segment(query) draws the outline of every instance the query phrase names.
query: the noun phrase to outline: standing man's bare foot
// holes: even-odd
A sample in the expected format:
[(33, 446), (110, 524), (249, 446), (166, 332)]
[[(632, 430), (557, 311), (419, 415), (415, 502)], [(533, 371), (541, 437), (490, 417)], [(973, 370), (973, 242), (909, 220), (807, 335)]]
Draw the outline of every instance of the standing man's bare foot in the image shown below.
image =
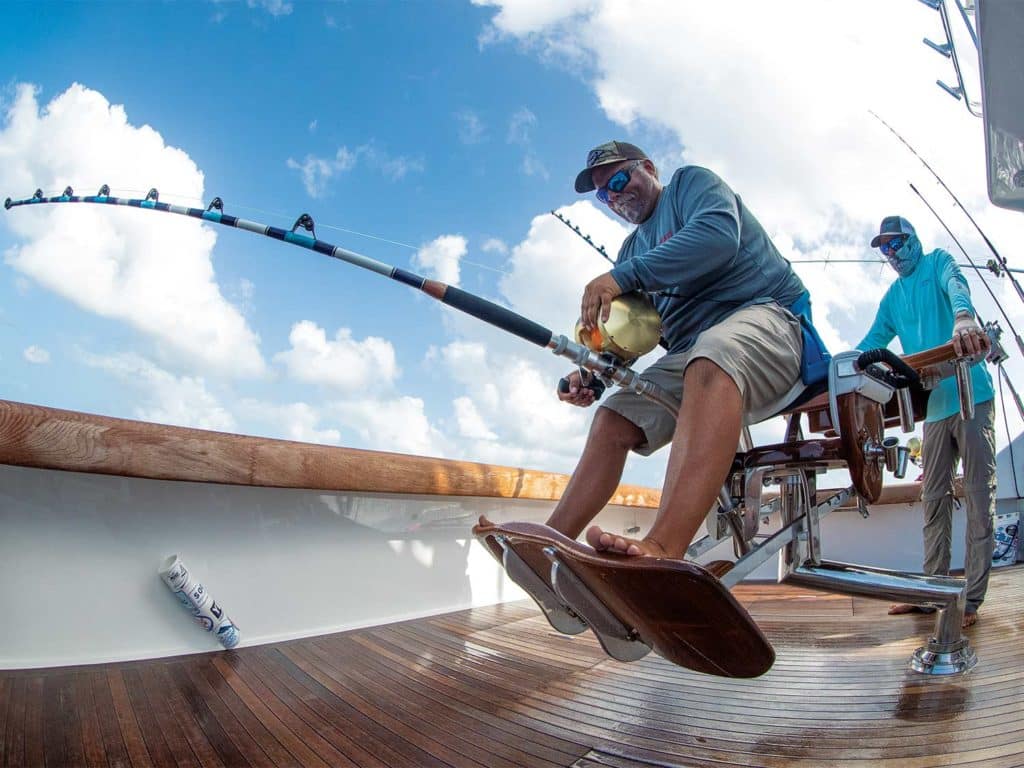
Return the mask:
[(587, 530), (586, 539), (588, 544), (599, 552), (606, 552), (634, 556), (645, 556), (666, 558), (670, 556), (661, 545), (652, 540), (644, 539), (640, 540), (618, 536), (602, 531), (601, 527), (594, 525)]
[(936, 609), (931, 606), (925, 606), (909, 604), (892, 604), (888, 611), (888, 615), (899, 615), (915, 613), (928, 614), (934, 613)]
[(976, 624), (978, 619), (978, 615), (976, 611), (972, 611), (968, 612), (965, 611), (963, 618), (962, 625), (962, 629), (966, 629)]

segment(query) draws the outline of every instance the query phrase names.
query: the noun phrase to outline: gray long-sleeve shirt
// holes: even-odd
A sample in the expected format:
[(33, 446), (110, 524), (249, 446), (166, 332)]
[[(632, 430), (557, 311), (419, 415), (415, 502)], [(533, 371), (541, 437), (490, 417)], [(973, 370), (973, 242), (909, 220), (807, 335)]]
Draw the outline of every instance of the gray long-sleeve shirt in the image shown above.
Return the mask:
[(651, 216), (626, 238), (611, 274), (624, 292), (639, 290), (671, 294), (653, 296), (662, 321), (663, 335), (672, 353), (688, 350), (699, 334), (746, 306), (773, 301), (789, 308), (806, 290), (786, 259), (781, 256), (756, 218), (746, 209), (741, 200), (715, 173), (699, 166), (685, 166), (677, 170), (663, 190)]

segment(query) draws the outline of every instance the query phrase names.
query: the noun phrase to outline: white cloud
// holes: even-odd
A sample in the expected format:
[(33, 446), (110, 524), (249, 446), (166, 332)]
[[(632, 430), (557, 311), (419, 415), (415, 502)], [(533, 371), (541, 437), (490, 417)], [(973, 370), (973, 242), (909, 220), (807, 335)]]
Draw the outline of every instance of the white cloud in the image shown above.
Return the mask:
[(105, 356), (82, 354), (83, 363), (107, 371), (136, 390), (141, 404), (133, 408), (135, 418), (156, 423), (222, 431), (234, 431), (238, 428), (235, 418), (207, 388), (204, 378), (197, 376), (176, 376), (138, 355), (128, 354)]
[(289, 157), (286, 163), (290, 169), (299, 171), (304, 186), (308, 195), (314, 198), (322, 197), (326, 192), (329, 180), (338, 174), (349, 170), (354, 167), (356, 160), (356, 155), (343, 146), (338, 148), (333, 158), (322, 158), (308, 153), (301, 163)]
[(293, 324), (289, 337), (291, 348), (274, 356), (275, 361), (283, 363), (291, 377), (298, 380), (322, 385), (345, 392), (390, 386), (399, 374), (393, 347), (389, 341), (371, 336), (361, 341), (354, 340), (350, 328), (338, 328), (333, 340), (328, 340), (324, 330), (311, 321), (304, 320)]
[(415, 267), (425, 272), (426, 276), (438, 280), (447, 284), (457, 286), (460, 279), (460, 260), (467, 254), (467, 243), (464, 237), (457, 235), (442, 235), (421, 248), (411, 259)]
[(293, 10), (293, 4), (284, 0), (247, 0), (247, 4), (249, 8), (259, 8), (264, 10), (272, 16), (277, 17), (291, 14)]
[(265, 425), (269, 428), (261, 434), (302, 442), (332, 445), (338, 445), (341, 440), (341, 432), (335, 428), (318, 428), (324, 418), (320, 409), (303, 402), (298, 402), (280, 405), (273, 403), (247, 398), (239, 403), (238, 414), (249, 421)]
[[(262, 375), (265, 365), (258, 348), (259, 340), (236, 307), (225, 300), (215, 279), (211, 255), (218, 236), (211, 228), (182, 217), (116, 208), (74, 204), (29, 207), (12, 211), (5, 222), (21, 242), (4, 253), (6, 263), (41, 286), (98, 315), (124, 321), (156, 341), (162, 353), (203, 368), (241, 376)], [(131, 125), (123, 106), (111, 105), (99, 92), (74, 84), (40, 110), (33, 86), (19, 85), (0, 133), (0, 189), (30, 191), (40, 186), (47, 194), (57, 194), (70, 184), (78, 193), (94, 194), (105, 181), (115, 181), (126, 189), (148, 189), (154, 181), (190, 199), (203, 199), (203, 175), (185, 152), (167, 145), (152, 127)]]
[(524, 146), (524, 154), (520, 168), (526, 176), (539, 176), (545, 179), (549, 178), (549, 172), (531, 145), (531, 139), (532, 133), (538, 122), (536, 115), (528, 108), (522, 107), (514, 114), (510, 120), (506, 139), (508, 143)]
[(509, 126), (507, 134), (507, 142), (515, 144), (525, 145), (529, 143), (532, 129), (537, 125), (537, 117), (532, 111), (525, 107), (522, 107), (514, 113), (509, 122)]
[(358, 436), (362, 448), (402, 452), (430, 456), (445, 456), (448, 452), (446, 448), (447, 441), (430, 423), (424, 411), (424, 404), (421, 399), (407, 396), (391, 399), (369, 398), (355, 398), (330, 403), (325, 408), (339, 420), (341, 428)]
[(488, 428), (485, 421), (473, 401), (467, 397), (459, 397), (452, 401), (458, 427), (458, 432), (461, 437), (472, 439), (495, 440), (498, 436)]
[(46, 349), (33, 345), (31, 345), (23, 351), (23, 356), (26, 361), (35, 364), (45, 364), (50, 362), (50, 354)]
[[(360, 161), (370, 168), (376, 170), (392, 181), (400, 180), (410, 173), (423, 171), (425, 167), (423, 159), (403, 156), (394, 156), (378, 148), (371, 142), (350, 150), (347, 146), (342, 146), (337, 149), (333, 158), (307, 154), (302, 163), (290, 157), (286, 161), (287, 167), (299, 172), (304, 187), (309, 197), (320, 198), (326, 195), (332, 179), (342, 173), (352, 170)], [(311, 133), (315, 125), (315, 120), (311, 127)]]
[(459, 140), (465, 144), (474, 144), (479, 143), (484, 140), (485, 127), (479, 115), (473, 110), (467, 108), (459, 111), (455, 114), (455, 118), (458, 124), (458, 132)]
[(509, 250), (508, 245), (500, 239), (496, 238), (489, 238), (482, 244), (481, 249), (487, 253), (497, 253), (503, 255), (507, 254)]

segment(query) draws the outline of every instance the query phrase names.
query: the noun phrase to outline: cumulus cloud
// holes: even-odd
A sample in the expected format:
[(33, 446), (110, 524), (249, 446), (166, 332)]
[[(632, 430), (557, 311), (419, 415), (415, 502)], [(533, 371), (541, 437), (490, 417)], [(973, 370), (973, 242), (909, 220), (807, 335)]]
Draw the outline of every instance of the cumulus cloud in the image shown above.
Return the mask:
[(447, 440), (430, 422), (425, 412), (423, 399), (407, 396), (384, 400), (377, 397), (354, 398), (329, 403), (325, 408), (338, 420), (346, 434), (353, 433), (358, 439), (359, 448), (404, 452), (417, 455), (442, 456), (448, 455)]
[(46, 349), (33, 345), (31, 345), (23, 351), (23, 356), (26, 361), (35, 364), (45, 364), (50, 362), (50, 354)]
[(86, 365), (107, 371), (136, 391), (140, 404), (134, 407), (133, 414), (138, 419), (157, 423), (222, 431), (235, 431), (237, 427), (236, 419), (208, 389), (204, 378), (200, 376), (176, 376), (139, 355), (127, 354), (104, 356), (82, 353), (81, 358)]
[(467, 243), (464, 237), (457, 235), (443, 235), (424, 246), (413, 255), (412, 262), (415, 267), (423, 271), (427, 276), (450, 285), (458, 286), (460, 277), (460, 260), (467, 254)]
[(351, 329), (339, 327), (333, 340), (328, 339), (324, 330), (311, 321), (304, 320), (294, 324), (289, 335), (290, 349), (275, 355), (274, 360), (283, 364), (291, 377), (297, 380), (321, 385), (344, 392), (351, 392), (391, 385), (399, 373), (392, 344), (385, 339), (371, 336), (359, 341), (353, 338)]
[[(6, 250), (4, 260), (20, 274), (90, 312), (127, 323), (155, 341), (163, 354), (204, 369), (242, 376), (262, 375), (265, 367), (256, 337), (237, 308), (225, 299), (216, 281), (211, 256), (217, 237), (210, 227), (182, 217), (88, 205), (53, 205), (19, 209), (4, 219), (20, 243)], [(167, 145), (154, 128), (130, 124), (124, 106), (111, 105), (102, 94), (75, 83), (41, 109), (35, 88), (21, 84), (7, 109), (0, 133), (0, 189), (32, 191), (38, 186), (53, 196), (70, 184), (79, 192), (94, 194), (104, 181), (115, 179), (127, 188), (146, 189), (155, 183), (193, 199), (203, 198), (203, 175), (184, 151)]]
[(280, 404), (246, 398), (239, 403), (238, 410), (239, 417), (264, 427), (262, 434), (302, 442), (332, 445), (337, 445), (341, 440), (340, 429), (330, 427), (320, 428), (324, 418), (321, 409), (303, 402)]

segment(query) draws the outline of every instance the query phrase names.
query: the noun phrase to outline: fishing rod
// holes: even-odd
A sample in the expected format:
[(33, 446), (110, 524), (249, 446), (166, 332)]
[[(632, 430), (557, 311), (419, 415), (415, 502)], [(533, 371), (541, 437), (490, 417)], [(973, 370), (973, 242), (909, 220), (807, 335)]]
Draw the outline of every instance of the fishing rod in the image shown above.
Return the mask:
[(579, 226), (574, 224), (555, 210), (551, 210), (550, 213), (572, 230), (589, 245), (597, 251), (608, 261), (614, 265), (615, 261), (608, 255), (603, 245), (599, 246), (595, 244), (589, 234), (585, 234), (580, 230)]
[[(981, 276), (981, 271), (958, 239), (931, 205), (919, 191), (913, 183), (908, 184), (939, 222), (953, 241), (968, 260), (977, 273)], [(1005, 320), (1017, 343), (1019, 351), (1024, 357), (1024, 343), (998, 299), (987, 282), (982, 277), (982, 282)]]
[(995, 257), (999, 266), (1007, 273), (1020, 299), (1024, 302), (1024, 291), (1011, 272), (1018, 271), (1010, 269), (1006, 260), (999, 252), (958, 198), (939, 175), (909, 143), (905, 138), (875, 112), (868, 110), (870, 114), (878, 120), (916, 157), (935, 178), (969, 220)]
[[(159, 201), (158, 189), (150, 189), (144, 199), (111, 197), (109, 186), (104, 184), (95, 196), (77, 196), (70, 186), (59, 196), (47, 197), (38, 188), (30, 199), (13, 200), (8, 197), (4, 203), (5, 210), (21, 206), (44, 204), (91, 204), (123, 206), (179, 215), (246, 231), (307, 249), (370, 271), (414, 288), (447, 305), (570, 360), (607, 383), (615, 383), (624, 389), (647, 398), (677, 414), (679, 403), (670, 394), (651, 382), (643, 379), (618, 358), (606, 352), (596, 352), (511, 310), (464, 290), (373, 259), (317, 238), (313, 217), (303, 212), (296, 220), (290, 231), (226, 214), (222, 199), (215, 196), (206, 209), (175, 205)], [(310, 234), (298, 232), (300, 228)]]

